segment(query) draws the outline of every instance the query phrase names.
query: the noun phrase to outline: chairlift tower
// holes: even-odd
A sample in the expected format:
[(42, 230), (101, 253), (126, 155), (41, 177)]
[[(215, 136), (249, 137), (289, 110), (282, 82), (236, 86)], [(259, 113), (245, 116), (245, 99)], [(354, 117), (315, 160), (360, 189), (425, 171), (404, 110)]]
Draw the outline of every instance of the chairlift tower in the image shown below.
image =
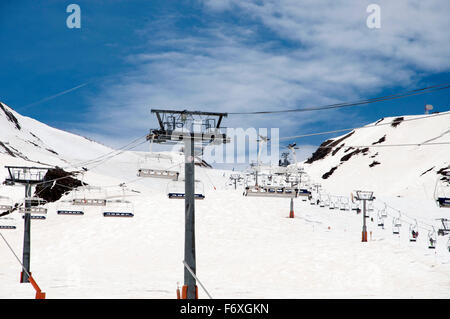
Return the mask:
[(25, 186), (25, 195), (24, 220), (24, 230), (23, 253), (23, 257), (22, 261), (23, 269), (21, 273), (20, 282), (22, 283), (26, 283), (30, 282), (29, 277), (30, 273), (31, 237), (31, 209), (32, 204), (31, 195), (32, 186), (43, 182), (48, 169), (49, 168), (37, 167), (5, 166), (9, 174), (9, 178), (6, 178), (5, 182), (14, 184), (17, 183)]
[(374, 201), (373, 192), (369, 191), (356, 191), (357, 195), (356, 199), (360, 201), (363, 201), (363, 219), (362, 238), (362, 242), (367, 242), (367, 235), (366, 218), (369, 216), (366, 216), (366, 201)]
[(195, 155), (194, 148), (196, 143), (201, 145), (216, 144), (221, 144), (229, 142), (229, 138), (219, 130), (223, 117), (227, 117), (227, 113), (218, 113), (195, 111), (186, 111), (153, 109), (150, 111), (156, 115), (159, 125), (159, 129), (152, 129), (148, 135), (146, 140), (151, 140), (156, 143), (175, 143), (184, 142), (185, 164), (185, 238), (184, 261), (186, 264), (184, 267), (184, 285), (182, 291), (182, 299), (198, 299), (198, 293), (195, 276), (196, 272), (195, 229)]
[(257, 139), (258, 145), (257, 162), (255, 172), (255, 186), (258, 186), (258, 173), (260, 169), (261, 165), (261, 158), (260, 160), (262, 149), (262, 145), (263, 143), (267, 143), (270, 139), (267, 137), (260, 135), (258, 135), (259, 137), (258, 141)]

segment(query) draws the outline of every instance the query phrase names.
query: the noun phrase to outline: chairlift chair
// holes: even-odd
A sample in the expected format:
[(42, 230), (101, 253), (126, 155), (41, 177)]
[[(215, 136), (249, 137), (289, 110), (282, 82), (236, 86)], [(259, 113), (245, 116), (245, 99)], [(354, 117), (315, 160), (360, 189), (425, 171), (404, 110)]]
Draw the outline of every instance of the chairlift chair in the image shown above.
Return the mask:
[(437, 236), (434, 227), (429, 231), (428, 236), (429, 245), (428, 248), (431, 249), (435, 249), (436, 247)]
[(450, 220), (449, 220), (445, 218), (441, 218), (437, 220), (440, 220), (443, 226), (443, 228), (438, 229), (438, 235), (440, 235), (444, 236), (450, 233), (450, 226), (449, 224)]
[(329, 205), (329, 209), (331, 210), (338, 209), (337, 200), (337, 198), (335, 196), (331, 196), (330, 198)]
[(81, 189), (75, 189), (73, 195), (72, 204), (76, 206), (106, 206), (106, 191), (101, 188), (102, 187), (84, 185)]
[(349, 201), (350, 200), (346, 197), (340, 197), (339, 202), (339, 209), (343, 211), (348, 211), (350, 206)]
[(66, 215), (73, 216), (80, 215), (84, 215), (84, 212), (80, 210), (73, 209), (73, 201), (71, 200), (60, 200), (57, 205), (57, 215)]
[(47, 203), (44, 199), (37, 197), (28, 197), (30, 198), (25, 198), (25, 202), (29, 202), (27, 203), (31, 206), (25, 208), (25, 205), (19, 208), (19, 213), (21, 213), (26, 214), (24, 213), (33, 214), (47, 214), (47, 208), (43, 206)]
[(384, 228), (384, 218), (381, 210), (379, 210), (377, 214), (377, 225), (380, 227)]
[[(185, 184), (184, 180), (182, 181), (172, 181), (167, 184), (166, 191), (167, 194), (169, 199), (184, 199), (185, 197)], [(195, 184), (195, 191), (194, 198), (197, 200), (201, 200), (205, 199), (204, 188), (204, 186), (202, 182), (196, 179)], [(197, 191), (200, 190), (200, 192)]]
[(132, 202), (123, 200), (115, 200), (113, 201), (109, 201), (107, 202), (107, 206), (112, 206), (108, 210), (103, 212), (103, 216), (106, 217), (134, 217), (134, 207)]
[(393, 231), (393, 234), (400, 234), (400, 227), (402, 226), (400, 220), (400, 218), (399, 217), (395, 217), (394, 219), (393, 217), (393, 223), (392, 227)]
[(16, 225), (15, 227), (13, 218), (4, 216), (0, 217), (0, 230), (12, 230), (16, 229)]
[(13, 201), (11, 198), (4, 196), (0, 196), (0, 212), (11, 211), (13, 207)]
[(414, 225), (412, 224), (410, 225), (409, 230), (409, 241), (412, 242), (416, 242), (419, 234), (418, 229), (418, 227), (417, 220)]
[(450, 208), (450, 171), (448, 171), (444, 177), (438, 179), (436, 183), (434, 194), (435, 200), (438, 206), (442, 208)]
[(175, 181), (178, 180), (179, 174), (179, 172), (175, 171), (159, 169), (158, 169), (139, 168), (138, 171), (137, 175), (140, 177), (159, 178), (166, 179), (170, 179)]
[[(46, 218), (46, 216), (42, 215), (30, 215), (30, 219), (41, 220), (45, 220)], [(22, 215), (23, 220), (25, 217), (25, 215)]]

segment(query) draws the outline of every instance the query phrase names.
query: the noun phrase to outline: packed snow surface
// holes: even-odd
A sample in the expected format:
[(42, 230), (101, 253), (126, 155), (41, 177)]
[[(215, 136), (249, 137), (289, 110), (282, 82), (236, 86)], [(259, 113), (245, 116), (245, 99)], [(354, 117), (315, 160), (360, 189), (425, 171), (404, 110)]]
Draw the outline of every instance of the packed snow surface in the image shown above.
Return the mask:
[[(447, 248), (448, 236), (439, 236), (435, 249), (428, 249), (428, 229), (440, 227), (437, 218), (448, 217), (450, 209), (437, 207), (432, 197), (419, 196), (409, 193), (401, 197), (376, 192), (375, 208), (367, 220), (370, 237), (368, 242), (361, 242), (362, 216), (354, 211), (329, 210), (298, 198), (294, 200), (295, 219), (288, 218), (290, 200), (286, 198), (257, 198), (243, 195), (243, 187), (234, 188), (226, 185), (231, 172), (196, 166), (196, 178), (201, 181), (196, 191), (205, 193), (206, 199), (196, 201), (196, 233), (197, 275), (214, 298), (448, 298), (450, 294), (450, 253)], [(106, 207), (77, 207), (85, 211), (83, 216), (56, 215), (57, 209), (74, 209), (68, 202), (75, 196), (71, 192), (58, 202), (49, 204), (46, 220), (31, 220), (31, 272), (48, 298), (176, 298), (177, 283), (183, 285), (184, 219), (184, 200), (168, 198), (167, 193), (183, 184), (162, 179), (138, 178), (136, 174), (138, 167), (170, 169), (180, 171), (183, 180), (183, 155), (178, 153), (169, 153), (145, 158), (145, 153), (128, 151), (106, 161), (89, 164), (83, 180), (91, 185), (101, 186), (105, 198), (120, 198), (123, 190), (117, 185), (126, 182), (126, 198), (134, 205), (110, 204)], [(21, 125), (21, 130), (0, 114), (0, 141), (6, 142), (26, 157), (13, 157), (0, 149), (0, 165), (34, 165), (37, 161), (74, 170), (78, 163), (112, 151), (107, 147), (69, 133), (60, 131), (14, 113)], [(32, 285), (19, 283), (20, 265), (5, 243), (0, 238), (0, 298), (34, 298)], [(16, 230), (0, 230), (21, 260), (23, 235), (23, 218), (16, 212), (8, 216), (7, 223), (17, 226)], [(409, 225), (403, 221), (399, 236), (392, 233), (392, 219), (399, 211), (404, 221), (417, 222), (420, 228), (417, 242), (409, 242)], [(0, 195), (11, 197), (16, 202), (23, 201), (24, 187), (18, 186), (0, 186)], [(125, 211), (134, 212), (133, 218), (103, 218), (103, 211)], [(389, 204), (384, 230), (377, 226), (376, 210), (383, 207)], [(350, 195), (335, 189), (326, 189), (329, 194)], [(208, 297), (199, 287), (199, 298)], [(39, 147), (25, 141), (33, 138)], [(2, 169), (0, 178), (6, 177), (6, 170)], [(389, 159), (384, 157), (381, 163), (387, 163)], [(48, 152), (47, 147), (59, 154)]]

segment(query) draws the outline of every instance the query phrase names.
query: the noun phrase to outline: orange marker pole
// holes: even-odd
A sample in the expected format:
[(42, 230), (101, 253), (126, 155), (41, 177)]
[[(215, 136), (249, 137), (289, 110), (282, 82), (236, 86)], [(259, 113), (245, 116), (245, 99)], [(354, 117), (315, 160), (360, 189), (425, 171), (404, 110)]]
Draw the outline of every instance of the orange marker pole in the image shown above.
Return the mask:
[(35, 299), (46, 299), (46, 293), (41, 291), (41, 290), (37, 284), (34, 279), (30, 273), (29, 280), (33, 287), (36, 291), (36, 295)]

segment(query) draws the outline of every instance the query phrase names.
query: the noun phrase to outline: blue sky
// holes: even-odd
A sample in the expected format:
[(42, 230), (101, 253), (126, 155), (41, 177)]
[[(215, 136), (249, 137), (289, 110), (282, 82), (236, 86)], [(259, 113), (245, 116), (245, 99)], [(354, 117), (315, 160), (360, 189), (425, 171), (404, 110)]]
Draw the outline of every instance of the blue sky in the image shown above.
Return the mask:
[[(356, 1), (268, 0), (241, 1), (235, 0), (142, 1), (135, 0), (83, 1), (21, 1), (0, 2), (1, 77), (0, 82), (0, 100), (22, 113), (55, 127), (78, 133), (112, 146), (119, 146), (146, 132), (156, 124), (150, 113), (151, 107), (210, 110), (228, 112), (306, 107), (373, 97), (450, 81), (450, 23), (448, 17), (450, 2), (441, 0)], [(450, 110), (450, 95), (447, 91), (349, 109), (270, 116), (229, 116), (224, 124), (231, 127), (280, 127), (280, 136), (286, 136), (364, 125), (381, 117), (423, 113), (424, 105), (431, 104), (439, 111)], [(381, 9), (381, 29), (369, 29), (366, 25), (366, 7), (371, 3), (378, 3)], [(81, 29), (66, 28), (66, 6), (76, 2), (81, 8)], [(330, 135), (298, 140), (307, 154)], [(33, 103), (81, 84), (80, 88), (41, 103)]]

